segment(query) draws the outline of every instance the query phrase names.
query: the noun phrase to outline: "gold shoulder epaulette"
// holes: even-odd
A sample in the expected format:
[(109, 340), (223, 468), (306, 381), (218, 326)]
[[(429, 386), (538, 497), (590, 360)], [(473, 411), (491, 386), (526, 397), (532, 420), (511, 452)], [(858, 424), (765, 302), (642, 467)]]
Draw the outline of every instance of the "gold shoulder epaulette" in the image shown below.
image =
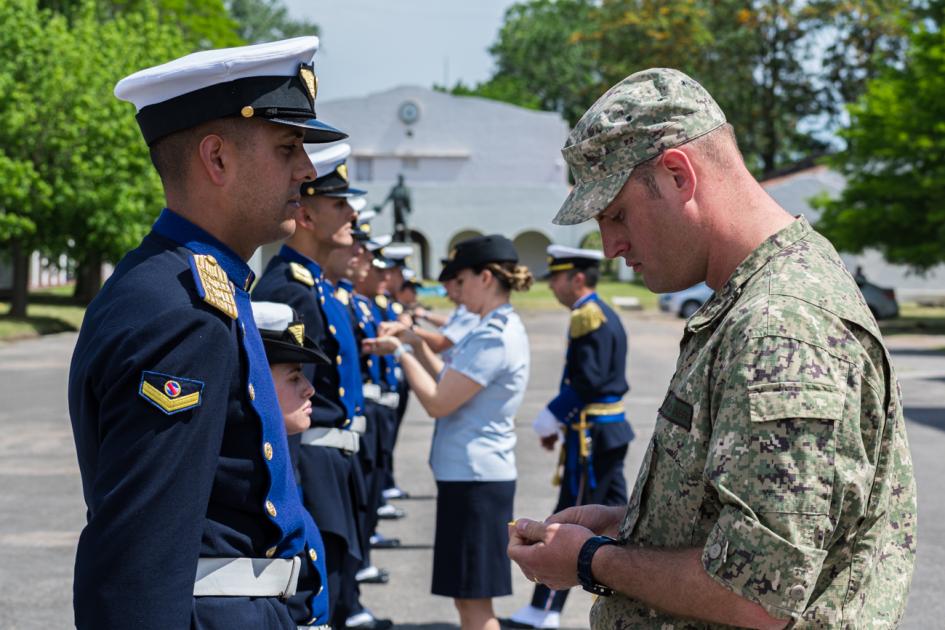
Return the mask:
[(404, 310), (403, 305), (398, 302), (394, 302), (391, 306), (391, 307), (395, 314), (399, 315), (403, 313)]
[(386, 309), (388, 305), (388, 299), (385, 295), (379, 294), (374, 299), (376, 304), (382, 309)]
[(293, 279), (310, 287), (314, 286), (315, 281), (311, 273), (307, 268), (300, 264), (295, 262), (289, 262), (290, 269)]
[(215, 258), (211, 255), (204, 255), (194, 254), (192, 259), (194, 276), (199, 294), (205, 302), (224, 313), (233, 319), (237, 319), (238, 312), (235, 300), (235, 290), (226, 273), (219, 265)]
[(335, 291), (335, 296), (340, 302), (346, 306), (349, 304), (349, 292), (342, 287), (337, 287)]
[(572, 339), (579, 338), (596, 330), (602, 326), (607, 320), (606, 316), (598, 304), (592, 300), (571, 312), (570, 329), (569, 334)]

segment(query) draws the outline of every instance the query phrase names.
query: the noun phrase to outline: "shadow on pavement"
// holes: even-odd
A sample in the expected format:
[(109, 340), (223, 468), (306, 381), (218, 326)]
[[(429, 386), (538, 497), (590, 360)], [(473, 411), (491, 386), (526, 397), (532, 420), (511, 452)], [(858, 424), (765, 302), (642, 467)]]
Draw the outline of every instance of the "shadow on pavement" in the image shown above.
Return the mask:
[(910, 421), (940, 430), (945, 431), (945, 407), (906, 407), (903, 411), (906, 418)]

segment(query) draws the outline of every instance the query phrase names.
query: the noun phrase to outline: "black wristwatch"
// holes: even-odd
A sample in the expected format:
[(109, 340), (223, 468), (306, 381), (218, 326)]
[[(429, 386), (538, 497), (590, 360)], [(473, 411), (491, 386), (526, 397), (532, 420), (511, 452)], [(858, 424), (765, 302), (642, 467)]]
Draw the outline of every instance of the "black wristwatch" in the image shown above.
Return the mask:
[(609, 596), (614, 593), (613, 589), (596, 582), (592, 574), (591, 566), (593, 557), (596, 552), (601, 546), (622, 544), (621, 542), (608, 536), (601, 535), (589, 538), (583, 545), (578, 555), (577, 568), (577, 575), (580, 583), (585, 590), (599, 596)]

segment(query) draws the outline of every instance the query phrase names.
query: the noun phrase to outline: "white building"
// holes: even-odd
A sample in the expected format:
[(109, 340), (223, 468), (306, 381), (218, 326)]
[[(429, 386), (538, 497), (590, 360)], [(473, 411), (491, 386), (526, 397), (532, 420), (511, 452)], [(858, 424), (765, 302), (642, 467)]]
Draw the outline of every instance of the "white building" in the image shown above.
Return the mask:
[[(419, 87), (401, 87), (359, 98), (316, 103), (318, 118), (349, 133), (353, 153), (347, 165), (354, 186), (367, 189), (369, 206), (382, 203), (400, 174), (410, 190), (413, 213), (407, 219), (421, 259), (412, 263), (426, 277), (435, 277), (453, 245), (461, 240), (479, 234), (502, 233), (514, 241), (522, 261), (537, 274), (545, 273), (545, 247), (552, 242), (576, 246), (598, 229), (593, 221), (577, 226), (555, 226), (550, 222), (568, 194), (566, 167), (560, 152), (570, 129), (560, 114), (535, 111), (476, 97), (459, 97)], [(390, 203), (372, 223), (374, 234), (391, 233), (394, 225)], [(259, 256), (263, 262), (278, 250), (278, 245), (266, 246)]]

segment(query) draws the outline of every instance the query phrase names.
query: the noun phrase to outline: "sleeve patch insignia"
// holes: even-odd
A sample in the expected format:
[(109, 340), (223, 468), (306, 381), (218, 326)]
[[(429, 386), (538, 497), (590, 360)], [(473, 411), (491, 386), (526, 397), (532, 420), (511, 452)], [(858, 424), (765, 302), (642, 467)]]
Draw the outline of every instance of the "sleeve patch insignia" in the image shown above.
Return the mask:
[(196, 254), (191, 257), (190, 262), (191, 267), (199, 295), (205, 302), (224, 313), (233, 319), (237, 319), (238, 312), (235, 300), (235, 292), (233, 286), (225, 272), (219, 265), (214, 257), (210, 255), (200, 255)]
[(594, 301), (590, 301), (585, 304), (571, 313), (570, 329), (569, 334), (572, 339), (578, 338), (595, 331), (601, 327), (607, 320), (606, 316), (598, 304)]
[(293, 279), (307, 286), (311, 287), (315, 285), (315, 280), (311, 273), (307, 268), (300, 264), (295, 262), (290, 262), (289, 267)]
[(166, 414), (170, 415), (198, 407), (202, 404), (202, 393), (204, 382), (150, 371), (144, 371), (142, 375), (139, 394)]

